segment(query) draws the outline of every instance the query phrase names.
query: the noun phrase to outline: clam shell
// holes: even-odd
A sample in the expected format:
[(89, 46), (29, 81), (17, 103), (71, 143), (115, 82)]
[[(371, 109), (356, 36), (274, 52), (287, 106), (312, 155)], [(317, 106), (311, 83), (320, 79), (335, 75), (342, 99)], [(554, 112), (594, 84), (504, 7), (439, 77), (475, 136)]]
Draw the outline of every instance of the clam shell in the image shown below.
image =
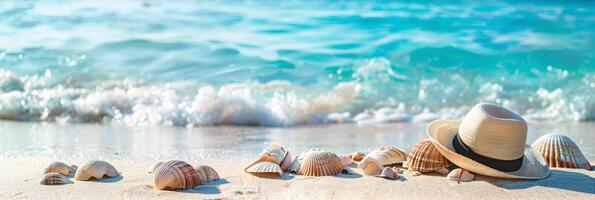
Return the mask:
[(349, 158), (355, 162), (358, 162), (362, 160), (365, 156), (365, 154), (361, 152), (355, 152), (351, 154), (347, 157)]
[(50, 172), (45, 174), (40, 181), (40, 184), (45, 185), (59, 185), (73, 183), (73, 182), (68, 179), (69, 178), (59, 173), (54, 172)]
[(407, 159), (407, 154), (399, 149), (395, 147), (381, 147), (372, 151), (365, 157), (361, 161), (358, 165), (358, 168), (362, 169), (366, 175), (378, 175), (381, 173), (383, 166), (395, 164), (402, 163)]
[(459, 182), (469, 182), (473, 180), (475, 176), (471, 173), (468, 171), (461, 168), (458, 168), (453, 170), (447, 175), (447, 179)]
[(119, 172), (110, 164), (104, 161), (96, 160), (92, 160), (94, 161), (90, 161), (76, 170), (75, 177), (74, 176), (75, 179), (80, 181), (84, 181), (88, 180), (92, 178), (99, 180), (106, 176), (109, 177), (114, 177), (119, 175)]
[(395, 180), (398, 178), (398, 174), (389, 167), (385, 167), (382, 171), (380, 175), (377, 175), (377, 177), (381, 177), (386, 179)]
[(253, 165), (245, 171), (247, 172), (256, 175), (275, 175), (282, 176), (283, 172), (281, 168), (278, 164), (270, 162), (260, 162)]
[(200, 184), (200, 179), (199, 175), (195, 169), (190, 165), (184, 161), (170, 160), (160, 165), (155, 169), (154, 176), (154, 185), (156, 189), (165, 190), (190, 189)]
[(153, 173), (156, 169), (158, 167), (162, 164), (164, 163), (162, 162), (159, 162), (155, 163), (148, 168), (147, 173)]
[(334, 176), (342, 172), (343, 166), (340, 158), (335, 154), (331, 152), (325, 151), (308, 151), (301, 162), (298, 172), (298, 175), (313, 176)]
[(277, 144), (272, 144), (263, 150), (263, 151), (256, 160), (247, 165), (244, 169), (244, 171), (245, 171), (252, 166), (258, 163), (263, 162), (270, 162), (275, 163), (279, 165), (285, 164), (285, 166), (289, 165), (287, 162), (292, 162), (287, 160), (286, 163), (281, 163), (286, 160), (285, 159), (288, 152), (285, 148)]
[(563, 134), (553, 133), (542, 136), (535, 141), (531, 146), (535, 149), (544, 157), (547, 162), (549, 167), (558, 168), (578, 168), (590, 170), (590, 164), (577, 145), (573, 142), (571, 138)]
[(62, 162), (53, 162), (45, 168), (44, 173), (45, 174), (53, 172), (63, 174), (61, 175), (67, 176), (71, 173), (73, 173), (75, 172), (77, 168), (76, 165), (74, 165), (70, 166)]
[(443, 174), (448, 173), (448, 169), (449, 165), (448, 161), (445, 157), (441, 155), (429, 139), (425, 139), (416, 144), (411, 151), (407, 157), (407, 165), (409, 171), (421, 172), (423, 173), (435, 171)]
[(200, 166), (196, 166), (195, 169), (197, 172), (199, 176), (201, 183), (203, 183), (215, 181), (220, 179), (220, 177), (216, 171), (212, 167), (205, 165), (198, 165)]

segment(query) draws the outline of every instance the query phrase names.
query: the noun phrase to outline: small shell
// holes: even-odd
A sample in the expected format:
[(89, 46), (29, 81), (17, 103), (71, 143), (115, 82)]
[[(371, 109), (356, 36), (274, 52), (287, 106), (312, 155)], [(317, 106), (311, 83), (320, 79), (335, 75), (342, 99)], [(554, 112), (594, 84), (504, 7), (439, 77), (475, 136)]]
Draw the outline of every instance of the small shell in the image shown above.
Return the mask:
[(59, 185), (73, 183), (73, 182), (68, 179), (69, 178), (59, 173), (51, 172), (46, 174), (45, 174), (40, 181), (40, 184), (45, 185)]
[(203, 183), (215, 181), (220, 179), (220, 178), (217, 172), (212, 167), (204, 165), (200, 165), (196, 167), (195, 168), (199, 176), (202, 185), (202, 183)]
[(251, 166), (250, 168), (246, 169), (246, 172), (256, 175), (275, 175), (282, 176), (283, 172), (281, 168), (278, 164), (270, 162), (260, 162)]
[(443, 156), (442, 156), (429, 139), (421, 141), (415, 145), (409, 154), (407, 158), (407, 165), (409, 171), (414, 171), (423, 173), (430, 172), (434, 171), (439, 173), (444, 174), (448, 173), (448, 169), (449, 164), (447, 159)]
[(90, 179), (93, 178), (98, 180), (103, 178), (105, 176), (110, 177), (114, 177), (119, 175), (118, 171), (110, 164), (104, 161), (94, 160), (89, 162), (77, 169), (75, 175), (74, 179), (81, 181), (85, 181)]
[(190, 189), (200, 184), (200, 178), (198, 173), (192, 166), (187, 163), (183, 161), (172, 160), (163, 163), (156, 168), (154, 174), (154, 185), (156, 189), (165, 190)]
[(378, 175), (381, 173), (383, 166), (395, 164), (402, 163), (407, 159), (406, 153), (395, 147), (381, 147), (372, 151), (365, 157), (361, 161), (358, 165), (358, 168), (362, 169), (366, 175)]
[(308, 152), (313, 151), (321, 151), (321, 149), (315, 148), (311, 149), (309, 149), (304, 151), (300, 154), (294, 159), (293, 160), (290, 170), (290, 172), (295, 173), (297, 174), (301, 165), (302, 162), (305, 157), (308, 153)]
[(59, 173), (65, 176), (67, 176), (71, 173), (74, 173), (76, 170), (76, 165), (69, 166), (66, 164), (62, 162), (53, 162), (44, 170), (44, 174), (50, 173), (52, 172)]
[(349, 166), (354, 163), (353, 162), (351, 159), (346, 156), (340, 156), (340, 158), (342, 162), (343, 166)]
[(555, 168), (580, 168), (590, 170), (590, 163), (582, 153), (578, 146), (573, 142), (571, 138), (563, 134), (552, 133), (542, 136), (535, 141), (531, 146), (538, 151), (545, 159), (549, 166)]
[(252, 166), (258, 163), (263, 162), (272, 162), (277, 164), (278, 165), (285, 164), (285, 166), (290, 165), (286, 162), (291, 162), (289, 161), (284, 162), (286, 163), (281, 163), (286, 160), (285, 159), (286, 155), (288, 155), (288, 151), (283, 147), (277, 144), (272, 144), (263, 150), (263, 151), (256, 160), (247, 165), (244, 169), (244, 171), (245, 171)]
[(293, 160), (292, 154), (291, 154), (289, 150), (288, 151), (287, 149), (286, 154), (280, 165), (280, 166), (283, 171), (287, 171), (290, 170)]
[(325, 151), (317, 150), (315, 151), (309, 151), (304, 157), (299, 168), (298, 175), (313, 176), (333, 176), (338, 174), (342, 172), (343, 166), (340, 158), (336, 154)]
[(474, 175), (468, 171), (461, 168), (458, 168), (453, 170), (447, 175), (447, 179), (459, 182), (469, 182), (473, 180), (474, 179)]
[(147, 173), (151, 174), (152, 173), (156, 170), (156, 168), (160, 166), (160, 165), (164, 163), (162, 162), (159, 162), (155, 163), (148, 168)]
[(398, 178), (398, 174), (389, 167), (385, 167), (382, 171), (380, 175), (377, 175), (377, 177), (381, 177), (386, 179), (395, 180)]
[(351, 154), (348, 157), (355, 162), (358, 162), (362, 160), (365, 156), (365, 154), (361, 152), (355, 152)]

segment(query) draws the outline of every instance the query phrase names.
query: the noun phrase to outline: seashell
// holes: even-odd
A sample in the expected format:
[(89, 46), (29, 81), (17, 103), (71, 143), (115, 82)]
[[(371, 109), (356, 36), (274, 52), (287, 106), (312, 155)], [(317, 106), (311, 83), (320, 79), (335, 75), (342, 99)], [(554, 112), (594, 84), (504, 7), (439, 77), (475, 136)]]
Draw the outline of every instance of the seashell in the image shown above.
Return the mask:
[(155, 169), (154, 176), (154, 185), (156, 189), (163, 190), (189, 189), (199, 185), (200, 183), (200, 179), (199, 175), (195, 169), (190, 165), (184, 161), (170, 160), (171, 161), (164, 162)]
[(307, 152), (304, 156), (303, 160), (302, 160), (298, 171), (298, 175), (313, 176), (333, 176), (338, 174), (342, 172), (343, 166), (340, 158), (335, 154), (331, 152), (319, 150), (313, 150)]
[(84, 181), (88, 180), (92, 178), (99, 179), (101, 179), (106, 176), (109, 177), (114, 177), (119, 175), (119, 172), (110, 164), (104, 161), (94, 160), (89, 162), (77, 169), (75, 175), (75, 179), (80, 181)]
[[(449, 165), (448, 161), (445, 157), (441, 155), (429, 139), (425, 139), (416, 144), (411, 151), (407, 157), (407, 165), (409, 171), (425, 173), (428, 172), (437, 172), (443, 174), (447, 174)], [(419, 175), (418, 173), (412, 173), (412, 175), (416, 174)]]
[(73, 183), (73, 182), (68, 179), (68, 177), (56, 172), (51, 172), (45, 174), (40, 181), (40, 184), (45, 185), (59, 185)]
[(399, 149), (395, 147), (381, 147), (372, 151), (365, 157), (361, 161), (358, 165), (358, 169), (359, 168), (363, 170), (364, 174), (369, 175), (379, 175), (382, 171), (383, 167), (387, 165), (402, 163), (407, 159), (407, 154)]
[(304, 151), (294, 159), (293, 160), (290, 170), (290, 172), (295, 173), (297, 174), (299, 170), (301, 164), (303, 160), (308, 153), (308, 152), (313, 151), (320, 151), (322, 150), (317, 148), (313, 148)]
[(467, 170), (465, 170), (461, 168), (458, 168), (453, 170), (447, 175), (447, 179), (459, 182), (469, 182), (473, 180), (474, 179), (474, 175)]
[[(252, 166), (258, 163), (263, 162), (270, 162), (278, 164), (276, 165), (281, 165), (284, 160), (285, 162), (285, 158), (288, 153), (288, 151), (283, 147), (277, 144), (272, 144), (263, 150), (263, 151), (256, 160), (252, 162), (244, 168), (244, 172), (245, 171)], [(286, 162), (290, 162), (291, 161), (286, 161), (285, 166), (290, 165)]]
[(286, 154), (280, 165), (280, 166), (283, 171), (287, 171), (290, 170), (293, 160), (292, 154), (287, 149)]
[(77, 167), (76, 165), (72, 165), (70, 166), (62, 162), (53, 162), (44, 170), (44, 174), (50, 173), (52, 172), (59, 173), (65, 176), (67, 176), (71, 173), (77, 172), (76, 171)]
[(345, 166), (349, 166), (354, 163), (353, 162), (350, 158), (349, 158), (346, 156), (340, 156), (341, 161), (344, 167)]
[(154, 172), (158, 166), (159, 167), (162, 163), (163, 165), (163, 162), (159, 162), (155, 163), (148, 168), (147, 173), (149, 173), (149, 174)]
[(395, 180), (398, 178), (398, 174), (389, 167), (385, 167), (382, 171), (380, 175), (376, 175), (377, 177), (381, 177), (386, 179)]
[(351, 154), (347, 157), (349, 158), (355, 162), (358, 162), (362, 160), (365, 156), (365, 154), (361, 152), (355, 152)]
[(395, 173), (400, 174), (404, 173), (403, 172), (400, 168), (394, 167), (392, 167), (392, 169)]
[(195, 168), (195, 169), (199, 176), (201, 183), (203, 183), (215, 181), (220, 179), (220, 178), (217, 172), (212, 167), (205, 165), (200, 165), (196, 167)]
[(577, 145), (573, 142), (571, 138), (563, 134), (553, 133), (542, 136), (535, 141), (531, 146), (535, 149), (544, 157), (547, 162), (549, 167), (558, 168), (578, 168), (590, 170), (590, 164)]
[(282, 176), (283, 172), (281, 168), (278, 164), (270, 162), (260, 162), (253, 165), (245, 171), (252, 174), (257, 175), (275, 175)]
[(347, 167), (343, 167), (342, 172), (341, 170), (341, 174), (353, 174), (355, 173), (351, 168)]

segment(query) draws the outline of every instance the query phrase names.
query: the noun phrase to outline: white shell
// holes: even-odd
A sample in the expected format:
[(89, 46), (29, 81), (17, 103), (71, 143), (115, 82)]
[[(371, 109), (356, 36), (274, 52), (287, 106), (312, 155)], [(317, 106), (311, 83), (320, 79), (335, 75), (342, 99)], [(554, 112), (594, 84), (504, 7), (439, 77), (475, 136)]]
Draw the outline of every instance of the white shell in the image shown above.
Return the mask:
[(220, 179), (220, 178), (217, 172), (212, 167), (205, 165), (200, 165), (196, 167), (195, 168), (200, 178), (200, 182), (203, 183), (215, 181)]
[[(290, 155), (288, 150), (285, 148), (277, 144), (272, 144), (263, 150), (263, 151), (256, 160), (247, 165), (244, 169), (244, 171), (245, 171), (252, 166), (258, 163), (263, 162), (271, 162), (284, 167), (285, 168), (289, 168), (291, 161), (291, 155)], [(289, 158), (287, 157), (289, 154)]]
[(148, 168), (147, 173), (151, 174), (152, 173), (156, 170), (156, 168), (160, 166), (160, 165), (164, 163), (162, 162), (159, 162), (155, 163)]
[(393, 169), (389, 167), (385, 167), (382, 171), (380, 175), (376, 175), (376, 176), (381, 177), (386, 179), (395, 180), (398, 178), (398, 174), (394, 171), (393, 170)]
[(358, 165), (358, 169), (359, 168), (363, 170), (364, 174), (369, 175), (380, 175), (384, 166), (395, 164), (403, 163), (407, 158), (407, 154), (399, 149), (395, 147), (381, 147), (372, 151), (366, 156), (361, 161)]
[(154, 185), (156, 189), (165, 190), (190, 189), (200, 184), (200, 178), (196, 170), (190, 165), (184, 161), (170, 160), (160, 165), (155, 169), (154, 176)]
[(342, 172), (343, 168), (343, 164), (340, 158), (335, 154), (331, 152), (325, 151), (309, 151), (302, 160), (298, 171), (298, 175), (313, 176), (334, 176)]
[(290, 172), (298, 174), (296, 173), (298, 172), (300, 167), (303, 160), (307, 154), (308, 152), (313, 151), (322, 151), (322, 150), (317, 148), (314, 148), (303, 151), (301, 154), (300, 154), (294, 159), (293, 160), (290, 170)]
[(549, 167), (558, 168), (580, 168), (588, 170), (592, 169), (591, 168), (590, 163), (582, 153), (578, 146), (573, 142), (571, 138), (563, 134), (552, 133), (543, 136), (537, 139), (531, 146), (540, 153), (545, 159)]
[(353, 162), (349, 157), (345, 156), (340, 156), (340, 158), (342, 162), (343, 166), (351, 166), (349, 165), (353, 164)]
[(475, 176), (471, 173), (468, 171), (461, 168), (458, 168), (453, 170), (449, 173), (448, 173), (447, 177), (449, 180), (461, 182), (469, 182), (473, 180)]
[(110, 164), (104, 161), (94, 160), (93, 160), (80, 167), (76, 172), (74, 177), (75, 179), (80, 181), (84, 181), (88, 180), (92, 178), (99, 179), (101, 179), (106, 176), (109, 177), (114, 177), (119, 175), (118, 171)]
[(270, 162), (260, 162), (253, 165), (244, 171), (256, 175), (267, 175), (269, 174), (281, 176), (283, 175), (283, 172), (281, 168), (278, 164)]
[(75, 165), (70, 166), (62, 162), (53, 162), (44, 170), (44, 174), (50, 173), (52, 172), (59, 173), (65, 176), (67, 176), (71, 173), (74, 173), (78, 167)]
[(46, 174), (45, 174), (40, 181), (40, 184), (45, 185), (59, 185), (73, 183), (73, 182), (68, 179), (69, 178), (59, 173), (51, 172)]

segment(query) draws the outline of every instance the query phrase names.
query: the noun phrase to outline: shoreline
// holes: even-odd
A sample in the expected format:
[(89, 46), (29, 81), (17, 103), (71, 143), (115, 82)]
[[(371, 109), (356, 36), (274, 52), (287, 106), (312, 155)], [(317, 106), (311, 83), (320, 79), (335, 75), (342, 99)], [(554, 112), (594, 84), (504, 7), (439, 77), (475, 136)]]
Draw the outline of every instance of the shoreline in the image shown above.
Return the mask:
[[(153, 175), (147, 173), (147, 168), (156, 161), (105, 160), (112, 164), (121, 172), (121, 176), (95, 181), (77, 181), (72, 178), (74, 184), (51, 186), (39, 185), (39, 180), (46, 165), (56, 159), (52, 157), (42, 156), (18, 156), (10, 158), (0, 158), (0, 163), (5, 163), (0, 168), (2, 173), (0, 199), (378, 199), (397, 198), (420, 199), (579, 199), (593, 199), (595, 195), (595, 172), (575, 169), (552, 169), (549, 178), (535, 181), (502, 179), (477, 175), (474, 181), (466, 183), (457, 183), (437, 174), (414, 176), (405, 171), (401, 180), (388, 180), (376, 177), (358, 175), (339, 175), (331, 177), (309, 177), (286, 174), (281, 178), (261, 178), (243, 172), (241, 168), (251, 160), (248, 159), (228, 159), (205, 161), (187, 161), (192, 165), (202, 164), (211, 166), (216, 169), (222, 179), (217, 181), (200, 186), (196, 189), (177, 191), (160, 191), (152, 188)], [(72, 164), (82, 165), (86, 160), (72, 158), (63, 161)]]

